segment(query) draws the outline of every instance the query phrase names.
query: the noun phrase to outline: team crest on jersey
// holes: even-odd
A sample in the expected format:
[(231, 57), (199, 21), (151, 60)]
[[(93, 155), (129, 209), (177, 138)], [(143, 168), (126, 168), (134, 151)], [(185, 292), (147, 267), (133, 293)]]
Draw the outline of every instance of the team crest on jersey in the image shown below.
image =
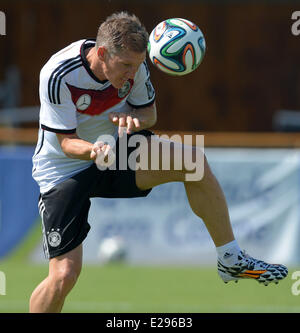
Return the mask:
[(118, 89), (118, 97), (120, 98), (124, 98), (129, 92), (131, 88), (131, 85), (129, 81), (126, 81), (123, 86), (122, 88)]
[(77, 101), (76, 104), (77, 109), (83, 111), (85, 110), (90, 106), (91, 102), (91, 96), (88, 94), (84, 94), (80, 96)]
[(51, 232), (47, 232), (47, 236), (49, 245), (52, 247), (58, 247), (60, 245), (61, 241), (61, 236), (58, 228), (56, 232), (54, 229), (51, 229)]

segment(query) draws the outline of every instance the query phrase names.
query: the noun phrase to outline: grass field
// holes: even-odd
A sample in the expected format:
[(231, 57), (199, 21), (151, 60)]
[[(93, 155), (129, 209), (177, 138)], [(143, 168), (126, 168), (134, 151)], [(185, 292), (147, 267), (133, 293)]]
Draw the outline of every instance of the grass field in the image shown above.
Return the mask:
[[(121, 265), (97, 266), (84, 266), (81, 275), (77, 284), (66, 300), (63, 312), (118, 313), (217, 313), (223, 312), (238, 313), (285, 312), (283, 313), (300, 312), (300, 296), (294, 296), (291, 291), (292, 284), (296, 281), (291, 279), (292, 272), (298, 268), (290, 268), (290, 274), (285, 280), (277, 285), (272, 284), (266, 287), (254, 281), (241, 281), (225, 285), (217, 275), (216, 268), (192, 267), (135, 267), (119, 264)], [(6, 295), (0, 295), (0, 312), (28, 312), (28, 300), (34, 288), (47, 274), (48, 265), (38, 265), (30, 263), (27, 258), (29, 250), (32, 246), (35, 236), (21, 246), (16, 253), (4, 260), (0, 261), (0, 270), (6, 274)]]

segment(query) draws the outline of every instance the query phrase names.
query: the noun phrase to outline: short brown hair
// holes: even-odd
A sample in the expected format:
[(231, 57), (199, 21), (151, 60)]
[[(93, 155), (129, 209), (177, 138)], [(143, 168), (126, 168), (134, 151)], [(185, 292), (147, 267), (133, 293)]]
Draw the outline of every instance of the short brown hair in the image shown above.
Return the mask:
[(115, 13), (108, 17), (99, 27), (97, 36), (96, 41), (96, 48), (103, 46), (107, 48), (109, 52), (114, 53), (114, 54), (124, 50), (127, 50), (139, 53), (145, 52), (147, 48), (148, 40), (149, 36), (147, 31), (140, 21), (134, 14), (130, 14), (126, 12), (122, 11), (122, 12)]

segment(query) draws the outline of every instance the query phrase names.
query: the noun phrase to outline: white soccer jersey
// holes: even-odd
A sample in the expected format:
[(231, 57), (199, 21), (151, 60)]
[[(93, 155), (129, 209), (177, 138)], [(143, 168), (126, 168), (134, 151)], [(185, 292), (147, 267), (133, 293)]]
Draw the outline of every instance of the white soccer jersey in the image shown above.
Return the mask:
[(38, 141), (33, 158), (33, 177), (39, 185), (41, 193), (45, 193), (57, 184), (90, 166), (94, 162), (68, 158), (63, 152), (58, 141), (56, 133), (76, 133), (81, 138), (92, 143), (96, 142), (99, 135), (106, 134), (117, 136), (117, 127), (108, 120), (108, 113), (112, 111), (119, 112), (128, 109), (128, 105), (135, 108), (150, 106), (154, 101), (155, 95), (146, 62), (141, 65), (133, 81), (129, 79), (121, 89), (114, 88), (108, 80), (101, 81), (92, 73), (85, 56), (85, 49), (95, 46), (95, 40), (88, 39), (73, 43), (52, 56), (42, 69), (40, 75), (40, 125)]

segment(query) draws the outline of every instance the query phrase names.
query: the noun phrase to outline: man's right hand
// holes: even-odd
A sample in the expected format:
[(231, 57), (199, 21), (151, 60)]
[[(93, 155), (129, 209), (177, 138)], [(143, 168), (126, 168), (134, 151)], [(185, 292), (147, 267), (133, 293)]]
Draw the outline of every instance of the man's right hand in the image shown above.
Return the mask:
[(92, 150), (90, 156), (91, 159), (94, 160), (98, 169), (103, 170), (105, 169), (114, 163), (115, 159), (115, 155), (110, 145), (106, 144), (102, 141), (98, 141), (93, 145)]

